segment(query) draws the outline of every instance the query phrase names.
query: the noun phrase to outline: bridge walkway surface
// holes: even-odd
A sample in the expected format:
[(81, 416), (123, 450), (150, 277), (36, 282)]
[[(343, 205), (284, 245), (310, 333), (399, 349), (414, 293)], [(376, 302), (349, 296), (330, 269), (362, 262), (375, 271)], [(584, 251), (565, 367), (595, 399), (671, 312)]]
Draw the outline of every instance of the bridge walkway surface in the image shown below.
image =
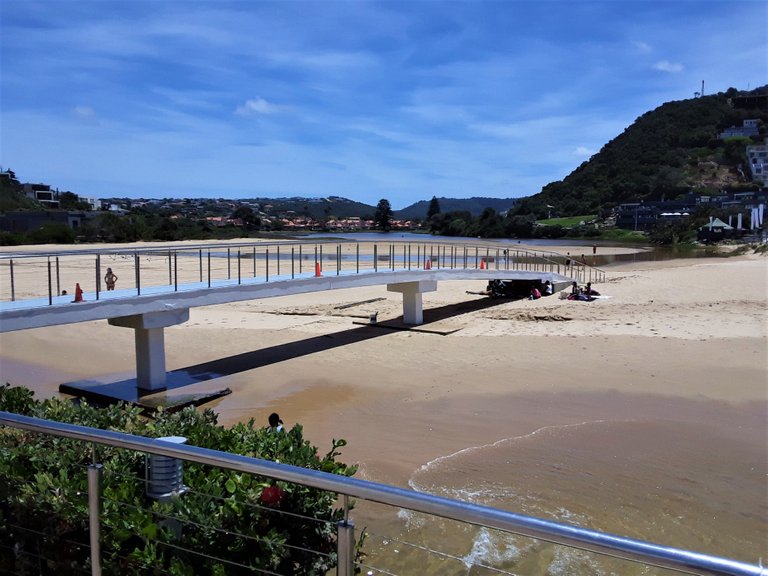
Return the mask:
[[(135, 334), (136, 374), (134, 397), (165, 391), (169, 384), (165, 360), (164, 328), (189, 321), (189, 308), (321, 291), (383, 285), (390, 291), (402, 294), (404, 324), (417, 325), (423, 324), (423, 293), (437, 290), (438, 281), (503, 279), (530, 285), (550, 281), (559, 290), (574, 281), (603, 281), (603, 271), (583, 265), (568, 265), (562, 256), (553, 252), (521, 250), (499, 243), (468, 244), (437, 242), (312, 242), (250, 243), (240, 244), (166, 245), (162, 247), (7, 253), (0, 254), (0, 332), (107, 319), (110, 325), (132, 328)], [(102, 290), (102, 276), (114, 266), (119, 275), (120, 289)], [(61, 286), (76, 287), (62, 294)]]

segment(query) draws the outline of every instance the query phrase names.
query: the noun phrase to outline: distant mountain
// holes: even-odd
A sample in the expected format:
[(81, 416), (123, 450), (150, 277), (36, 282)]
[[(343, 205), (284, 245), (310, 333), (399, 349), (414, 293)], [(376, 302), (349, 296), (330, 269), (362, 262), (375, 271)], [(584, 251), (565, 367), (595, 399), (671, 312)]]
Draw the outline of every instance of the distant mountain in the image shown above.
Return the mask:
[(257, 198), (244, 200), (240, 202), (249, 202), (259, 204), (261, 210), (271, 215), (288, 216), (292, 214), (296, 216), (307, 216), (318, 219), (334, 216), (338, 218), (347, 218), (353, 216), (368, 216), (372, 218), (376, 207), (337, 196), (332, 196), (323, 198), (288, 197), (284, 198)]
[[(517, 198), (508, 198), (504, 199), (481, 197), (474, 197), (467, 199), (443, 198), (437, 198), (441, 212), (468, 211), (475, 217), (480, 216), (486, 208), (491, 208), (498, 212), (504, 212), (512, 208), (519, 199)], [(401, 220), (416, 219), (422, 220), (426, 218), (427, 213), (431, 199), (420, 201), (400, 210), (394, 211), (394, 217)]]
[[(740, 92), (732, 88), (724, 93), (667, 103), (641, 116), (621, 134), (609, 142), (588, 161), (583, 163), (563, 180), (547, 184), (539, 193), (521, 200), (515, 211), (519, 214), (534, 214), (539, 217), (546, 217), (547, 205), (553, 206), (552, 215), (563, 216), (588, 214), (611, 208), (620, 203), (635, 201), (670, 200), (693, 189), (713, 192), (725, 188), (755, 188), (755, 184), (739, 174), (739, 164), (746, 165), (745, 146), (751, 142), (761, 142), (768, 134), (768, 85), (749, 92)], [(758, 119), (759, 131), (758, 136), (723, 141), (718, 137), (722, 131), (733, 126), (741, 127), (746, 119)]]

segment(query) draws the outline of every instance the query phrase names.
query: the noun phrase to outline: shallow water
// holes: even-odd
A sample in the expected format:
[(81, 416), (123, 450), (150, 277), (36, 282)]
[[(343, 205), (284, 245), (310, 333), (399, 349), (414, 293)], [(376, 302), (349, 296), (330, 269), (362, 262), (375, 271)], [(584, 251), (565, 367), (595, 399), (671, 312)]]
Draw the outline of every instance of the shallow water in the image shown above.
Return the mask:
[[(595, 421), (572, 425), (545, 427), (526, 435), (468, 449), (433, 460), (416, 470), (408, 483), (417, 490), (656, 543), (754, 563), (768, 554), (765, 442), (754, 442), (754, 433), (717, 424), (648, 420), (644, 421)], [(403, 511), (395, 518), (383, 519), (380, 511), (369, 528), (375, 534), (369, 538), (367, 565), (399, 574), (479, 574), (494, 573), (537, 574), (664, 574), (670, 571), (651, 568), (492, 530), (479, 529)], [(443, 550), (455, 559), (428, 553), (424, 549)], [(364, 506), (359, 513), (367, 516)]]

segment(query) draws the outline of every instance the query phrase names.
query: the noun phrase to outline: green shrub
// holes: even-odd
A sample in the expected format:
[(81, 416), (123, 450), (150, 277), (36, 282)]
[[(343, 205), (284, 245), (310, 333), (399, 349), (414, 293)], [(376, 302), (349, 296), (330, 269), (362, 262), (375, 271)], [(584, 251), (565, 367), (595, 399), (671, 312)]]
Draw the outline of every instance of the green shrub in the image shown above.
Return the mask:
[[(148, 500), (144, 493), (144, 454), (100, 445), (94, 449), (103, 468), (102, 561), (104, 574), (248, 574), (259, 570), (287, 574), (324, 574), (335, 565), (336, 523), (342, 519), (343, 511), (335, 507), (335, 494), (238, 472), (185, 463), (184, 482), (191, 492), (163, 503)], [(1, 428), (0, 439), (0, 573), (69, 575), (82, 573), (89, 565), (86, 466), (92, 462), (91, 444), (10, 428)], [(336, 441), (324, 457), (303, 436), (300, 424), (285, 433), (274, 433), (254, 425), (253, 420), (227, 428), (218, 425), (215, 413), (190, 408), (171, 414), (160, 411), (153, 421), (143, 416), (138, 408), (123, 404), (100, 409), (83, 402), (77, 405), (59, 398), (36, 402), (27, 389), (0, 386), (0, 409), (41, 418), (150, 437), (185, 436), (192, 445), (266, 459), (347, 476), (355, 473), (355, 468), (336, 461), (343, 440)], [(225, 559), (222, 563), (200, 554)]]

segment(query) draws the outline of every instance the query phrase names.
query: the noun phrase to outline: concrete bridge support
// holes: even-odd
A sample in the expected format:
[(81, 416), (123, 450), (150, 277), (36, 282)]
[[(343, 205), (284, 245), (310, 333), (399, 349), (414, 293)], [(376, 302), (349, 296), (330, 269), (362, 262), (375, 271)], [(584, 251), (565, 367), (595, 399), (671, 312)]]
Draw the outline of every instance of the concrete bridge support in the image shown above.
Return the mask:
[(108, 320), (110, 325), (131, 328), (135, 329), (135, 346), (137, 373), (137, 386), (141, 392), (158, 392), (166, 389), (166, 369), (164, 343), (164, 327), (180, 324), (189, 320), (189, 308), (112, 318)]
[(403, 296), (403, 319), (404, 323), (412, 325), (419, 325), (423, 323), (423, 309), (422, 294), (425, 292), (437, 291), (437, 281), (429, 280), (421, 280), (423, 281), (406, 282), (387, 285), (387, 290), (393, 292), (400, 292)]

